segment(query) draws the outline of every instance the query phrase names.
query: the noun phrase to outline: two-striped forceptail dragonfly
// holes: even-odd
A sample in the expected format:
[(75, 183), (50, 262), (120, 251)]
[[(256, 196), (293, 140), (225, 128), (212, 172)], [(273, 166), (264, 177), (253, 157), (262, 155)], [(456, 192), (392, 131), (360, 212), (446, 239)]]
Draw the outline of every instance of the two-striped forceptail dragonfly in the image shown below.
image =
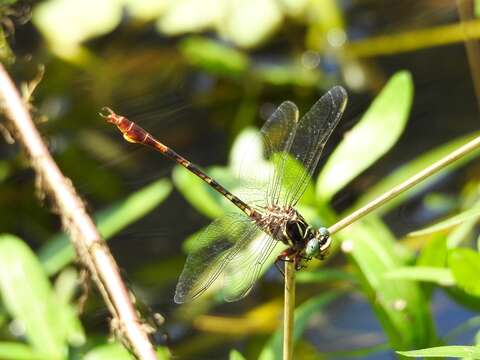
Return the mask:
[[(270, 117), (261, 129), (265, 157), (273, 164), (273, 170), (261, 179), (261, 191), (252, 192), (246, 203), (203, 172), (196, 166), (159, 141), (135, 123), (105, 107), (103, 116), (109, 122), (117, 126), (126, 140), (153, 148), (199, 177), (243, 212), (230, 213), (219, 218), (209, 225), (197, 238), (199, 249), (189, 255), (177, 285), (174, 300), (179, 304), (196, 298), (206, 291), (219, 277), (223, 277), (223, 287), (230, 286), (230, 291), (224, 295), (225, 301), (234, 301), (246, 296), (261, 273), (261, 269), (278, 242), (284, 243), (288, 247), (278, 255), (277, 260), (293, 261), (297, 270), (313, 257), (323, 258), (329, 248), (331, 241), (327, 228), (314, 229), (294, 207), (304, 192), (320, 157), (325, 144), (342, 116), (347, 100), (347, 93), (341, 86), (335, 86), (317, 101), (305, 116), (300, 119), (297, 106), (289, 101), (283, 102)], [(253, 243), (257, 244), (254, 252), (248, 250)], [(290, 166), (293, 160), (298, 166)]]

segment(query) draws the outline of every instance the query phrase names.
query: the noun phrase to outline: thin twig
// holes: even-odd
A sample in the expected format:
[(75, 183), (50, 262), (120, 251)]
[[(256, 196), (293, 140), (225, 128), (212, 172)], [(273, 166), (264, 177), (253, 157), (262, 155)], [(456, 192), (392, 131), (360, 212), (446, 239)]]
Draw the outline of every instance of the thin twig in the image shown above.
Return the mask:
[(339, 221), (327, 229), (333, 234), (343, 229), (354, 222), (365, 216), (379, 207), (417, 184), (455, 161), (480, 147), (480, 135), (472, 140), (431, 165), (418, 173), (367, 204)]
[(157, 359), (154, 349), (142, 327), (130, 298), (130, 295), (122, 281), (118, 268), (107, 246), (101, 237), (92, 220), (88, 215), (82, 201), (75, 191), (69, 179), (65, 178), (51, 156), (32, 120), (15, 86), (2, 65), (0, 63), (0, 94), (1, 106), (12, 126), (14, 132), (14, 136), (24, 148), (36, 173), (41, 191), (52, 199), (55, 206), (55, 210), (61, 218), (64, 228), (70, 233), (73, 244), (81, 261), (87, 266), (105, 301), (113, 317), (115, 323), (119, 324), (119, 331), (122, 335), (121, 340), (128, 345), (139, 359), (146, 360)]
[(283, 348), (283, 360), (293, 360), (293, 339), (294, 321), (295, 299), (295, 266), (293, 261), (285, 261), (285, 276), (284, 301), (284, 305)]

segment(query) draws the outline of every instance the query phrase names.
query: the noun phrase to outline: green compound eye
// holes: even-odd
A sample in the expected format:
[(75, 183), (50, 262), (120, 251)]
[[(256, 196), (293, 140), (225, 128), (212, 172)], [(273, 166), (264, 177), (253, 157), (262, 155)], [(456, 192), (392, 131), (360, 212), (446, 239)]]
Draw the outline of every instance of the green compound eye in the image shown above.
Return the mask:
[(308, 241), (306, 246), (305, 249), (306, 256), (310, 258), (312, 257), (316, 257), (318, 254), (320, 250), (320, 241), (316, 238), (318, 237), (314, 237)]

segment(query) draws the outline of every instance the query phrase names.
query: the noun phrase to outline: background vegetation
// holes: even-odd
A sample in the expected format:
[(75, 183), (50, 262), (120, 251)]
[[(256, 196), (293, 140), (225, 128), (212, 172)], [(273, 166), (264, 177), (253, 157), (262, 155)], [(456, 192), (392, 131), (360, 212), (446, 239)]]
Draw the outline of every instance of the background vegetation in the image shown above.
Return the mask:
[[(32, 113), (59, 166), (86, 200), (139, 302), (146, 317), (159, 313), (164, 319), (155, 337), (162, 358), (170, 353), (181, 359), (278, 359), (281, 349), (282, 277), (273, 269), (268, 269), (252, 293), (241, 302), (224, 304), (216, 289), (197, 302), (180, 306), (173, 304), (173, 290), (187, 253), (195, 248), (194, 234), (230, 207), (196, 179), (157, 154), (126, 142), (96, 114), (106, 105), (136, 121), (233, 190), (242, 186), (233, 169), (245, 146), (280, 101), (293, 100), (303, 113), (333, 84), (343, 84), (350, 94), (348, 107), (321, 160), (321, 170), (316, 173), (299, 207), (314, 225), (328, 225), (463, 144), (478, 133), (479, 52), (474, 37), (480, 26), (478, 2), (445, 0), (400, 1), (270, 0), (93, 1), (55, 0), (31, 2), (1, 1), (1, 57), (19, 86), (27, 91), (37, 84), (31, 99)], [(478, 358), (480, 291), (478, 279), (480, 259), (477, 222), (480, 216), (478, 160), (475, 155), (461, 161), (335, 236), (334, 249), (326, 262), (313, 261), (298, 276), (295, 336), (296, 359), (347, 358), (383, 359), (398, 356), (394, 351), (458, 345), (470, 346), (428, 350), (424, 354)], [(81, 316), (75, 311), (79, 290), (73, 251), (48, 203), (37, 194), (34, 175), (22, 153), (3, 129), (5, 141), (0, 144), (0, 359), (127, 359), (131, 357), (118, 343), (109, 343), (109, 316), (100, 297), (93, 291)]]

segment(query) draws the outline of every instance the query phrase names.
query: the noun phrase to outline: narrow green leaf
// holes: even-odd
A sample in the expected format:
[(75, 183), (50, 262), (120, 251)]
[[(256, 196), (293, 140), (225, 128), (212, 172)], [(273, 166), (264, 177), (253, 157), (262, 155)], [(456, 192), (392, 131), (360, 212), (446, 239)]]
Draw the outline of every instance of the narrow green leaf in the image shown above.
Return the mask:
[(244, 356), (238, 351), (234, 349), (232, 351), (231, 349), (229, 356), (229, 360), (246, 360)]
[[(163, 201), (169, 194), (172, 188), (171, 184), (168, 180), (162, 179), (146, 186), (140, 190), (130, 195), (122, 201), (108, 208), (97, 213), (95, 217), (100, 232), (105, 239), (110, 238), (127, 226), (144, 216), (151, 211)], [(61, 234), (51, 239), (39, 252), (39, 256), (44, 268), (48, 275), (53, 275), (68, 264), (76, 257), (67, 235)]]
[[(180, 166), (176, 166), (173, 171), (172, 178), (176, 187), (182, 194), (188, 202), (204, 215), (213, 219), (219, 217), (229, 210), (234, 210), (234, 207), (229, 208), (226, 204), (224, 197), (219, 194), (201, 179), (184, 168)], [(217, 178), (213, 173), (216, 168), (218, 175), (221, 171), (226, 172), (225, 168), (216, 167), (209, 169), (210, 176)], [(218, 180), (222, 185), (227, 186), (224, 181)]]
[(397, 351), (398, 354), (409, 357), (455, 357), (453, 358), (469, 357), (475, 359), (480, 359), (480, 347), (476, 346), (442, 346), (436, 347), (410, 351)]
[(224, 43), (197, 36), (193, 36), (182, 41), (179, 48), (187, 60), (192, 64), (202, 68), (207, 71), (212, 73), (233, 76), (238, 76), (245, 72), (249, 65), (249, 59), (244, 53), (240, 51), (228, 46)]
[(454, 216), (448, 218), (444, 220), (426, 228), (416, 231), (409, 233), (408, 236), (422, 236), (438, 232), (449, 229), (462, 223), (471, 220), (478, 220), (480, 217), (480, 206), (477, 206), (462, 212)]
[(329, 158), (319, 176), (317, 183), (317, 194), (320, 199), (327, 201), (352, 180), (381, 157), (395, 144), (405, 128), (411, 106), (413, 95), (413, 85), (411, 76), (407, 71), (402, 71), (393, 76), (373, 102), (358, 124), (348, 133)]
[(4, 234), (0, 236), (0, 291), (3, 302), (9, 314), (17, 321), (24, 330), (25, 335), (28, 341), (37, 352), (48, 355), (53, 359), (61, 359), (66, 353), (66, 333), (59, 309), (60, 304), (56, 301), (49, 281), (36, 256), (22, 240), (12, 235)]
[[(356, 209), (361, 207), (392, 188), (411, 177), (428, 166), (439, 160), (466, 143), (480, 134), (475, 133), (458, 138), (425, 153), (417, 157), (413, 160), (402, 166), (377, 183), (366, 192), (356, 203), (352, 208)], [(438, 177), (450, 172), (476, 157), (480, 154), (480, 150), (478, 150), (458, 160), (441, 171), (433, 175), (411, 189), (391, 200), (375, 212), (380, 215), (386, 213), (414, 195), (419, 193), (436, 181)], [(347, 213), (351, 212), (350, 208)]]
[(430, 282), (434, 282), (442, 286), (448, 286), (455, 285), (455, 280), (452, 273), (450, 269), (433, 267), (424, 267), (416, 266), (414, 267), (400, 267), (394, 270), (389, 271), (384, 274), (385, 277), (389, 279), (400, 279), (409, 280)]
[[(293, 338), (294, 344), (299, 340), (313, 315), (329, 304), (340, 296), (341, 292), (330, 292), (313, 298), (300, 305), (295, 311), (294, 317), (295, 317), (294, 331)], [(283, 329), (279, 328), (270, 338), (264, 347), (259, 357), (259, 360), (273, 360), (282, 358), (282, 339)]]
[(321, 269), (323, 270), (309, 271), (301, 271), (296, 274), (296, 281), (299, 283), (310, 283), (314, 282), (315, 283), (333, 281), (339, 281), (356, 282), (357, 280), (355, 276), (349, 272), (337, 270)]
[(374, 216), (371, 215), (363, 220), (354, 224), (337, 234), (343, 240), (342, 249), (350, 255), (357, 266), (361, 276), (360, 281), (369, 300), (393, 347), (399, 349), (403, 349), (428, 346), (435, 338), (433, 325), (427, 302), (420, 287), (416, 282), (408, 280), (400, 280), (391, 281), (382, 274), (404, 267), (407, 263), (407, 259), (400, 256), (401, 250), (401, 245), (396, 243), (395, 239), (386, 226)]
[(51, 360), (50, 356), (40, 354), (36, 351), (27, 345), (17, 342), (0, 342), (0, 359), (5, 360)]
[(459, 248), (449, 251), (448, 264), (453, 273), (455, 279), (459, 287), (469, 294), (475, 296), (480, 297), (480, 283), (478, 280), (478, 274), (480, 274), (480, 254), (470, 249), (464, 248)]

